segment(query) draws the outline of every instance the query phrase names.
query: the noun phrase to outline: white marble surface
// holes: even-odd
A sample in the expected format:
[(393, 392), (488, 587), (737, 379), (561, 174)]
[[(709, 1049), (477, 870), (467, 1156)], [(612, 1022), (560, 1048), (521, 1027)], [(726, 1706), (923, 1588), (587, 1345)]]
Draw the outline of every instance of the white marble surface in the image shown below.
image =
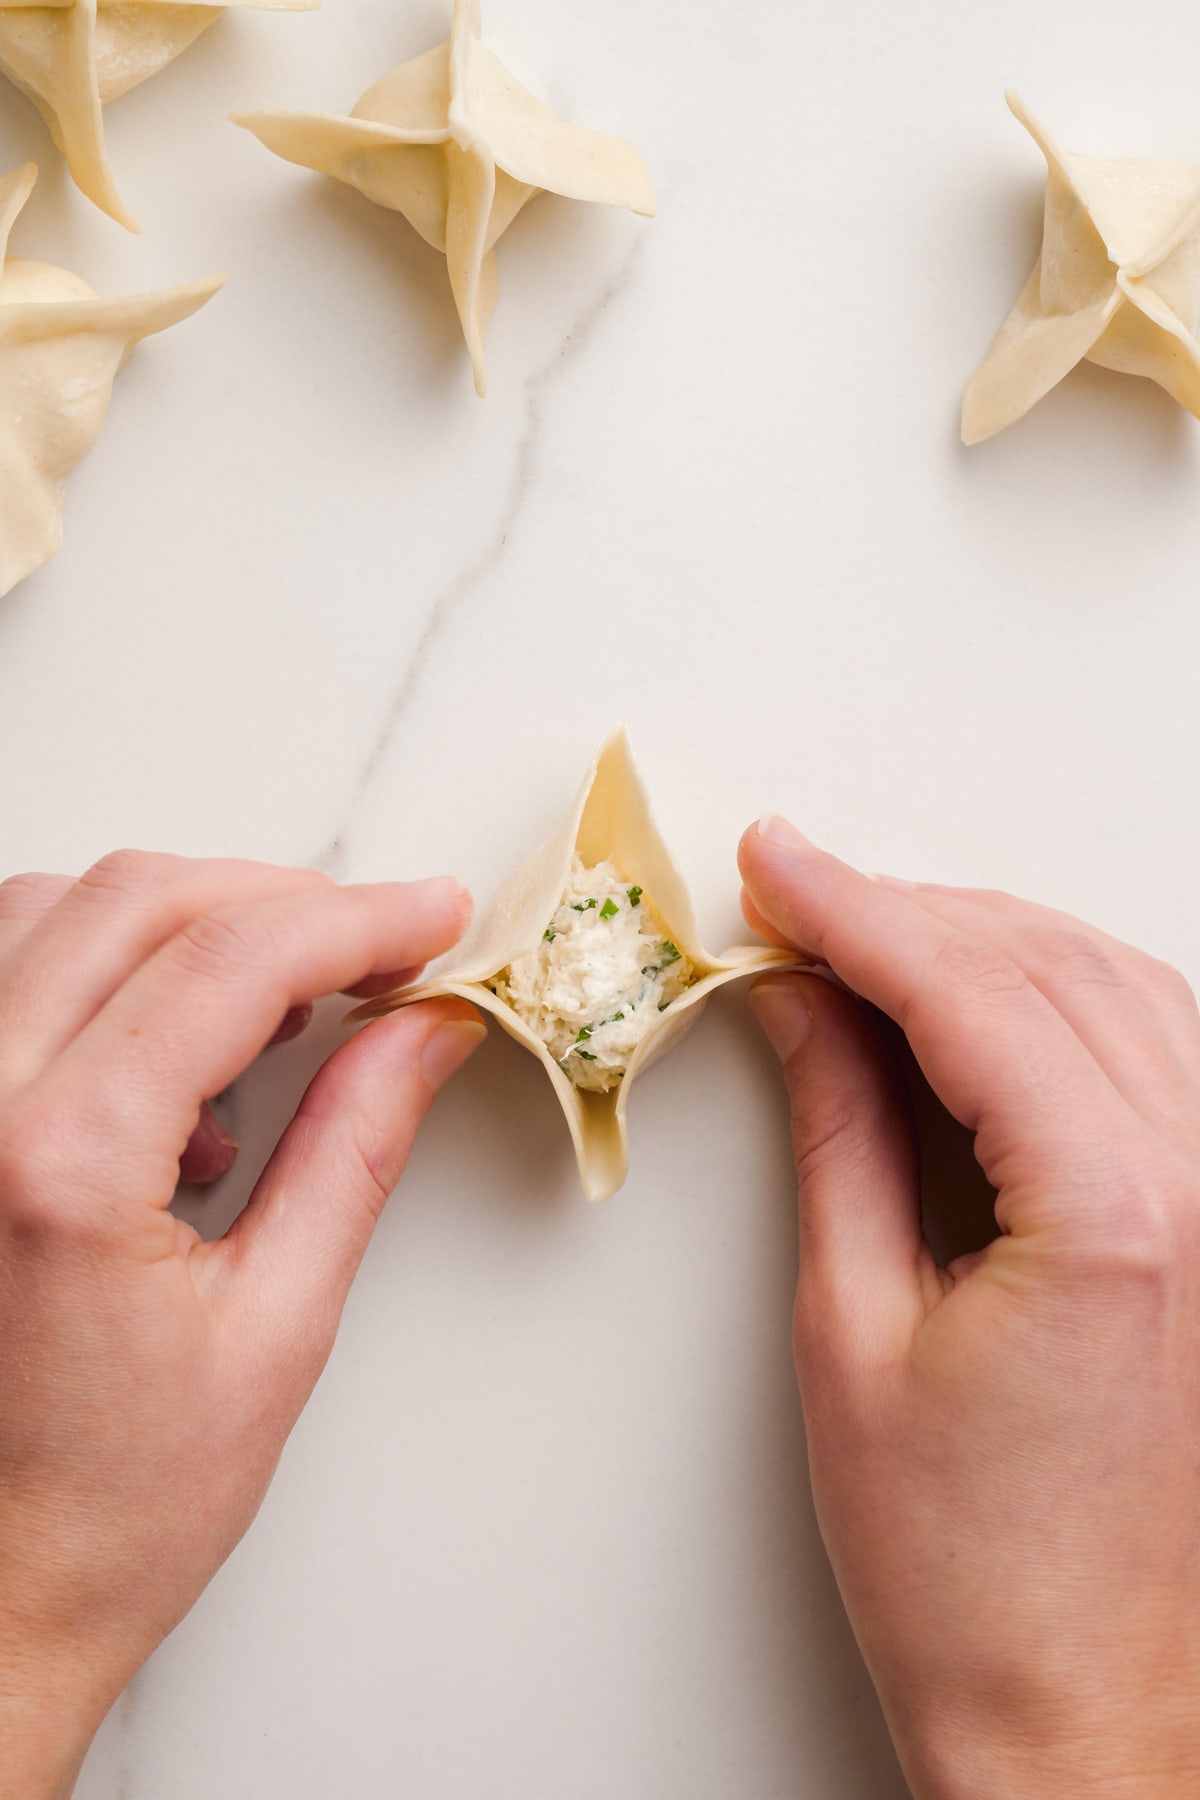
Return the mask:
[[(229, 288), (201, 317), (143, 348), (122, 376), (101, 445), (71, 483), (63, 554), (0, 605), (0, 866), (75, 869), (120, 842), (315, 863), (358, 878), (455, 869), (483, 892), (558, 813), (604, 729), (625, 718), (714, 942), (736, 932), (735, 834), (770, 807), (866, 866), (1016, 887), (1082, 912), (1200, 974), (1196, 813), (1200, 430), (1152, 387), (1085, 369), (1007, 436), (968, 456), (955, 442), (959, 390), (1028, 273), (1039, 237), (1040, 163), (1000, 99), (1009, 80), (1080, 150), (1200, 157), (1194, 6), (1095, 0), (719, 5), (710, 0), (487, 0), (488, 41), (562, 115), (627, 133), (647, 153), (662, 202), (657, 223), (539, 200), (504, 241), (489, 401), (475, 400), (441, 264), (394, 216), (274, 160), (222, 116), (250, 104), (347, 108), (377, 74), (444, 36), (448, 8), (431, 0), (329, 0), (318, 16), (235, 15), (107, 116), (118, 179), (146, 234), (132, 240), (71, 191), (31, 108), (0, 90), (0, 167), (34, 156), (44, 172), (13, 249), (75, 266), (107, 293), (229, 268)], [(578, 1200), (563, 1122), (532, 1060), (494, 1040), (439, 1105), (355, 1289), (338, 1349), (251, 1536), (107, 1724), (80, 1783), (80, 1800), (316, 1800), (339, 1794), (481, 1800), (896, 1800), (905, 1792), (815, 1535), (787, 1343), (795, 1231), (778, 1080), (735, 994), (635, 1096), (633, 1178), (603, 1209)], [(243, 1166), (206, 1208), (212, 1229), (235, 1210), (335, 1023), (254, 1070), (231, 1099)]]

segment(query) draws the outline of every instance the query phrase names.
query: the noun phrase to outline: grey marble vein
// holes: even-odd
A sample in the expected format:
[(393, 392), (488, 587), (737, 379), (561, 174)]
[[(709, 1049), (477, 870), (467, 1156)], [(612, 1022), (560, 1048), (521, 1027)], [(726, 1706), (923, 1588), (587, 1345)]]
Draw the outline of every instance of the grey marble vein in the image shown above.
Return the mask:
[(521, 515), (536, 464), (546, 394), (561, 377), (564, 370), (583, 352), (597, 323), (629, 277), (641, 251), (643, 236), (636, 236), (614, 278), (575, 320), (560, 347), (525, 381), (525, 423), (517, 447), (512, 478), (494, 532), (482, 554), (435, 597), (416, 649), (404, 668), (385, 717), (369, 749), (349, 796), (342, 827), (312, 860), (311, 866), (340, 879), (348, 868), (350, 839), (355, 813), (368, 792), (451, 623), (480, 586), (500, 565)]

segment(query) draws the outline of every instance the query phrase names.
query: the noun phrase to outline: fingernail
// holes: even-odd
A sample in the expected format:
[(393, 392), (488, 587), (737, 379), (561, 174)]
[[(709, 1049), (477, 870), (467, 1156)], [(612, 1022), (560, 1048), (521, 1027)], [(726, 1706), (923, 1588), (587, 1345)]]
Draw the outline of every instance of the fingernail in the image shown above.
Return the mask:
[(209, 1110), (205, 1109), (180, 1159), (180, 1180), (199, 1185), (209, 1185), (223, 1178), (233, 1167), (238, 1155), (238, 1145)]
[(313, 1006), (309, 1003), (292, 1008), (286, 1013), (275, 1033), (268, 1043), (268, 1048), (291, 1041), (303, 1033), (311, 1021), (313, 1014)]
[(420, 1064), (423, 1073), (433, 1088), (438, 1089), (456, 1073), (484, 1040), (487, 1034), (487, 1027), (477, 1020), (450, 1020), (438, 1027), (427, 1040), (420, 1054)]
[(793, 980), (776, 978), (760, 981), (750, 990), (749, 997), (751, 1005), (771, 1045), (782, 1064), (786, 1065), (804, 1042), (811, 1026), (812, 1016), (803, 988)]
[(766, 841), (778, 847), (789, 849), (811, 847), (810, 840), (805, 837), (786, 819), (779, 815), (769, 814), (760, 819), (757, 826), (758, 834)]
[(429, 877), (420, 883), (427, 891), (448, 904), (452, 904), (465, 911), (472, 906), (471, 894), (457, 878), (450, 876)]

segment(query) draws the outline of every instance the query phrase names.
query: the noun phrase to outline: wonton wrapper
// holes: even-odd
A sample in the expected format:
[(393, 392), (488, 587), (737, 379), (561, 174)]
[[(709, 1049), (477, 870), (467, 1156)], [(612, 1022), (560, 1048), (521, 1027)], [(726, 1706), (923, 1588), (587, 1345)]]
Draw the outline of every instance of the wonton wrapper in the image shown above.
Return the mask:
[[(628, 1169), (626, 1108), (633, 1081), (694, 1025), (709, 994), (729, 981), (770, 969), (799, 966), (796, 954), (763, 946), (734, 948), (715, 958), (702, 947), (689, 894), (656, 825), (623, 728), (616, 730), (601, 747), (573, 808), (563, 825), (506, 881), (488, 908), (483, 909), (450, 963), (436, 978), (367, 1003), (350, 1016), (354, 1022), (377, 1018), (407, 1004), (450, 995), (464, 998), (495, 1017), (506, 1032), (538, 1057), (548, 1074), (570, 1127), (585, 1196), (601, 1202), (620, 1189)], [(576, 850), (588, 867), (610, 860), (625, 879), (641, 886), (674, 942), (695, 967), (697, 978), (652, 1025), (636, 1050), (622, 1081), (606, 1094), (580, 1090), (568, 1078), (539, 1037), (486, 984), (518, 956), (536, 947), (562, 899)]]
[(400, 212), (432, 248), (446, 255), (451, 286), (473, 366), (477, 393), (487, 394), (485, 335), (498, 292), (494, 245), (528, 201), (542, 190), (577, 200), (618, 205), (650, 217), (656, 210), (648, 171), (637, 151), (626, 141), (561, 121), (511, 76), (480, 40), (479, 0), (455, 0), (451, 40), (390, 73), (364, 94), (349, 118), (282, 111), (245, 112), (232, 117), (281, 158), (352, 185), (376, 203)]
[(1084, 158), (1062, 152), (1012, 91), (1007, 104), (1042, 149), (1048, 165), (1043, 248), (1029, 283), (965, 392), (962, 427), (964, 442), (974, 445), (1017, 421), (1082, 360), (1156, 381), (1194, 415), (1200, 417), (1200, 347), (1194, 334), (1200, 322), (1200, 167), (1165, 162)]
[(131, 230), (139, 229), (117, 194), (106, 154), (102, 107), (160, 72), (231, 5), (284, 10), (307, 10), (319, 5), (321, 0), (215, 0), (204, 6), (181, 0), (0, 0), (0, 71), (37, 105), (80, 190), (107, 214)]
[(32, 164), (0, 177), (0, 597), (51, 558), (60, 547), (63, 493), (67, 477), (97, 441), (110, 400), (114, 377), (136, 343), (196, 313), (224, 283), (224, 275), (161, 292), (105, 302), (77, 276), (46, 264), (5, 257), (8, 236), (33, 187), (38, 172)]

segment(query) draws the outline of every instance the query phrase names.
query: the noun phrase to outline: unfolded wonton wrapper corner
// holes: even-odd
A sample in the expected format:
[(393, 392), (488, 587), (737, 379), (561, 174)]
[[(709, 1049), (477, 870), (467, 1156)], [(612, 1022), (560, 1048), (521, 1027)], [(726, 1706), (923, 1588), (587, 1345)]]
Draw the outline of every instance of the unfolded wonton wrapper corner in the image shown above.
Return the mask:
[[(570, 1127), (585, 1196), (592, 1201), (606, 1200), (623, 1184), (628, 1166), (626, 1110), (633, 1081), (694, 1025), (709, 994), (730, 981), (769, 969), (798, 966), (795, 954), (762, 946), (735, 948), (715, 957), (702, 947), (689, 893), (655, 823), (624, 729), (618, 729), (603, 744), (563, 825), (514, 872), (487, 907), (481, 909), (470, 932), (437, 977), (366, 1004), (350, 1015), (355, 1022), (377, 1018), (409, 1003), (457, 995), (493, 1015), (506, 1032), (537, 1056), (546, 1070)], [(611, 861), (626, 881), (638, 884), (695, 970), (696, 979), (652, 1025), (636, 1049), (618, 1086), (603, 1094), (576, 1088), (542, 1041), (488, 984), (518, 957), (538, 945), (563, 896), (575, 854), (589, 867)]]
[(961, 419), (964, 442), (974, 445), (1017, 421), (1084, 358), (1109, 369), (1152, 378), (1194, 415), (1200, 418), (1200, 348), (1195, 335), (1200, 319), (1200, 167), (1166, 162), (1085, 158), (1063, 152), (1013, 92), (1007, 103), (1044, 153), (1048, 167), (1043, 248), (1029, 282), (967, 390)]
[(455, 0), (451, 40), (386, 75), (361, 98), (350, 117), (267, 110), (237, 114), (233, 118), (282, 159), (351, 184), (376, 203), (401, 213), (429, 245), (447, 256), (450, 283), (471, 358), (478, 394), (486, 394), (485, 336), (499, 287), (493, 247), (527, 202), (542, 190), (580, 201), (612, 204), (652, 217), (656, 202), (648, 173), (638, 152), (626, 141), (562, 121), (512, 77), (482, 43), (478, 0)]
[(186, 0), (0, 0), (0, 69), (39, 109), (80, 190), (107, 214), (133, 231), (139, 228), (120, 200), (107, 159), (102, 108), (165, 68), (231, 5), (303, 11), (319, 5), (321, 0), (211, 0), (202, 5)]
[(224, 283), (224, 275), (161, 292), (105, 301), (77, 276), (54, 266), (6, 256), (8, 236), (36, 181), (36, 167), (29, 165), (0, 177), (0, 598), (59, 550), (64, 489), (67, 477), (98, 440), (118, 369), (139, 340), (184, 320), (203, 306)]

